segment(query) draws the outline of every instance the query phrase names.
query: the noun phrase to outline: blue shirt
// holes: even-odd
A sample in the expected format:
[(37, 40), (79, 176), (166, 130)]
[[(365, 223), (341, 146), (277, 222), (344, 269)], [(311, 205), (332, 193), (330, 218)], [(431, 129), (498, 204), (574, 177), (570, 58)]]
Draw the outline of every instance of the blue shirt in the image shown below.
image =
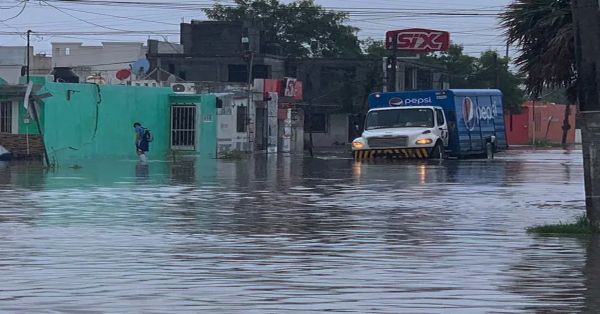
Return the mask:
[(136, 141), (140, 142), (144, 140), (144, 134), (145, 128), (139, 126), (135, 128), (135, 131), (138, 137), (137, 136)]

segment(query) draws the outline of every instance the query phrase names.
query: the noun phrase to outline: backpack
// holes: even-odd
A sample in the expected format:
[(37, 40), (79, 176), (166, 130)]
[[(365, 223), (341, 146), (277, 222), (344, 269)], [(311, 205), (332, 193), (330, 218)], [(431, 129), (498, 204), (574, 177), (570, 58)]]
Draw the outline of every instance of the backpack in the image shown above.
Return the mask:
[(148, 143), (153, 141), (153, 136), (149, 129), (144, 129), (143, 137), (146, 142), (148, 142)]

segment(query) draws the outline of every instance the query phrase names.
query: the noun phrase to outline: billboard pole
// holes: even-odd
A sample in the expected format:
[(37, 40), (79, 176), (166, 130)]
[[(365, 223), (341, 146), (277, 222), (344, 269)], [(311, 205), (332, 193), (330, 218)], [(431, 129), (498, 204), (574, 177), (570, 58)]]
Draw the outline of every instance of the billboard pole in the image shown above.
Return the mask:
[(397, 38), (395, 35), (392, 42), (392, 54), (390, 62), (390, 69), (388, 77), (390, 82), (390, 89), (391, 91), (395, 91), (398, 89), (396, 88), (397, 82)]

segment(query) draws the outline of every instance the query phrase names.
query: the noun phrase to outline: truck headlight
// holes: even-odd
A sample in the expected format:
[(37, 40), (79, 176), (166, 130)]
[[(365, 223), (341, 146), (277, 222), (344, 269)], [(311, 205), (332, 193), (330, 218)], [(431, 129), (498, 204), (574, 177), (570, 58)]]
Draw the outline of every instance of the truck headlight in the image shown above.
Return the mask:
[(355, 140), (355, 141), (352, 142), (352, 148), (357, 149), (361, 149), (365, 147), (364, 143)]
[(415, 143), (418, 145), (427, 145), (433, 143), (433, 140), (428, 138), (421, 138), (417, 139)]

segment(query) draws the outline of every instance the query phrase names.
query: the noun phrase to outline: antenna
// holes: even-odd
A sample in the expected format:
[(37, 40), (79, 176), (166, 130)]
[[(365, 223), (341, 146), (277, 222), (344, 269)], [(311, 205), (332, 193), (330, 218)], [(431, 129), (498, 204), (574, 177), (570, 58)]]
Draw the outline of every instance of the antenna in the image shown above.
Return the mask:
[(136, 61), (132, 66), (132, 72), (137, 76), (135, 77), (139, 78), (148, 73), (150, 68), (150, 63), (147, 59), (143, 58), (141, 58)]
[(115, 75), (116, 78), (122, 83), (131, 76), (131, 71), (128, 69), (120, 69)]

